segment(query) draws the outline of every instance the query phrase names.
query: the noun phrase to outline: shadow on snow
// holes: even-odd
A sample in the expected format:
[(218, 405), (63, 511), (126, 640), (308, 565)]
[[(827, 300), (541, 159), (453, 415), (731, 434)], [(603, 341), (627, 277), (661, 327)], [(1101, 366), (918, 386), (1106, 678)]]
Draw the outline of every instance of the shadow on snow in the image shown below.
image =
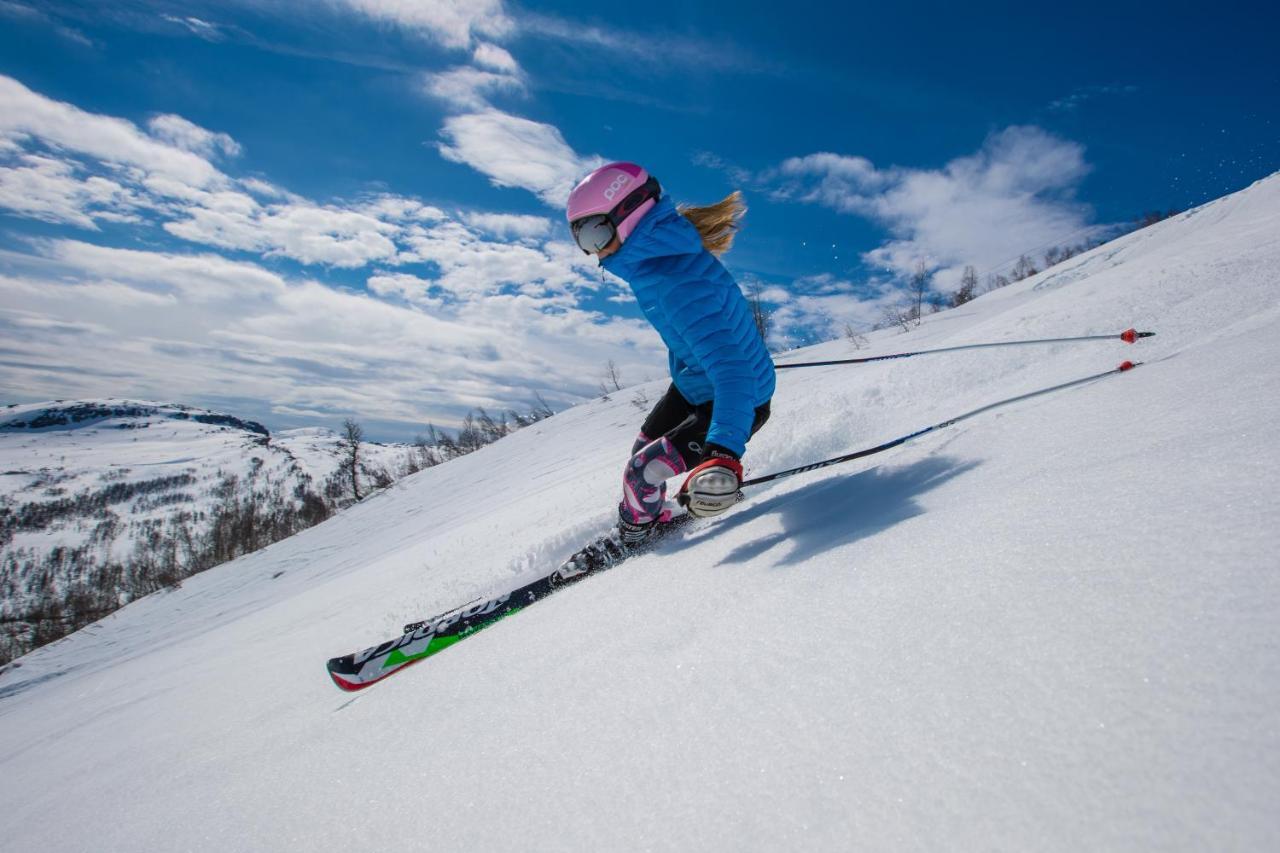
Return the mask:
[(877, 467), (852, 475), (836, 475), (747, 507), (720, 523), (735, 529), (768, 515), (780, 515), (783, 530), (741, 545), (727, 555), (720, 564), (750, 561), (785, 543), (792, 548), (776, 565), (795, 565), (823, 552), (874, 534), (924, 512), (916, 497), (977, 466), (978, 461), (963, 462), (948, 456), (932, 456), (903, 467)]

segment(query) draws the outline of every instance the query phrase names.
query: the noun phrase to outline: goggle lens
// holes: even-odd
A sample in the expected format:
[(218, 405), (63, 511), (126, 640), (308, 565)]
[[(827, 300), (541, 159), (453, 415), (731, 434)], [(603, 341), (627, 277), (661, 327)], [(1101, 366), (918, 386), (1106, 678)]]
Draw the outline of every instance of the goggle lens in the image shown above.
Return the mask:
[(612, 242), (617, 232), (616, 228), (608, 216), (603, 214), (596, 214), (578, 220), (571, 224), (572, 233), (579, 247), (588, 253), (596, 254)]

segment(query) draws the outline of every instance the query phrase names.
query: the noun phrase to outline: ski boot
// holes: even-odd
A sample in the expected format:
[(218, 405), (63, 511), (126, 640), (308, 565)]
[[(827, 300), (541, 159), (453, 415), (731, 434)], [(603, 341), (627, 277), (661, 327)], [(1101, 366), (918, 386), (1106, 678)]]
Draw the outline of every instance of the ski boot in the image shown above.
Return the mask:
[(658, 519), (645, 523), (636, 523), (620, 518), (615, 528), (570, 557), (552, 576), (552, 585), (560, 585), (572, 582), (590, 573), (610, 568), (628, 557), (646, 550), (667, 532), (691, 517), (687, 515), (673, 516), (669, 510), (664, 509)]

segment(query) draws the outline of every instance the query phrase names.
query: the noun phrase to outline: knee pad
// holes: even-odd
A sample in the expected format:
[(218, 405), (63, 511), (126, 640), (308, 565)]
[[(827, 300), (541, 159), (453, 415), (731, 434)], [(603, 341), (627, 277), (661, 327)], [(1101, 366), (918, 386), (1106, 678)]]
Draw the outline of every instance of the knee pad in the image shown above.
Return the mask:
[(665, 480), (687, 471), (687, 467), (679, 453), (666, 437), (647, 444), (631, 457), (624, 472), (623, 499), (619, 508), (621, 517), (633, 523), (646, 523), (659, 517), (665, 500)]

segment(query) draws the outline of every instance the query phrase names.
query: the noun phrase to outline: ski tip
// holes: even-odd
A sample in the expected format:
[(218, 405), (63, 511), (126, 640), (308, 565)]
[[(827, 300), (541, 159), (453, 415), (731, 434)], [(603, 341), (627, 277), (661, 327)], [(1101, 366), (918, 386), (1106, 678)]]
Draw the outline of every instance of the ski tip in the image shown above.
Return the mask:
[(340, 676), (333, 672), (329, 672), (331, 679), (336, 686), (345, 692), (355, 692), (367, 686), (367, 684), (352, 682), (347, 681)]
[(368, 686), (374, 682), (365, 682), (350, 680), (343, 675), (352, 675), (359, 670), (355, 667), (353, 656), (349, 655), (331, 659), (326, 663), (326, 668), (331, 679), (337, 687), (347, 692), (353, 692)]

